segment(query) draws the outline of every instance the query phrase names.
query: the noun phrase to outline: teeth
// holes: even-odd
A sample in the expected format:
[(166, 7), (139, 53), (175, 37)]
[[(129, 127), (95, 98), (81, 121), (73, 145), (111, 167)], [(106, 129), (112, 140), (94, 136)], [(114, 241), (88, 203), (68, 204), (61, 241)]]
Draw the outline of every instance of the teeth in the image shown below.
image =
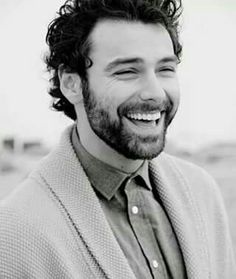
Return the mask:
[(158, 120), (161, 116), (161, 113), (159, 112), (151, 114), (149, 112), (149, 114), (133, 113), (129, 113), (127, 116), (132, 119), (137, 120), (143, 120), (154, 121)]

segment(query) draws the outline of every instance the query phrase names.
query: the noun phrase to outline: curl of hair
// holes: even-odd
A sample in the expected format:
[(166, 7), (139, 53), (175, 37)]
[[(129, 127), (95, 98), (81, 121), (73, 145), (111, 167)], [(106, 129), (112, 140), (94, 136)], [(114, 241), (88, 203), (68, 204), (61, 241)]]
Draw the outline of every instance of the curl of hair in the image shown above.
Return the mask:
[(47, 70), (52, 74), (50, 79), (51, 87), (48, 92), (53, 98), (53, 102), (52, 106), (55, 110), (64, 112), (69, 117), (75, 121), (76, 115), (73, 105), (65, 98), (60, 89), (60, 82), (58, 76), (59, 67), (62, 67), (64, 71), (79, 74), (82, 81), (86, 84), (87, 78), (86, 70), (93, 64), (89, 56), (90, 45), (89, 36), (96, 23), (102, 19), (118, 19), (130, 21), (140, 21), (146, 23), (160, 23), (166, 28), (170, 35), (173, 44), (175, 55), (180, 59), (182, 47), (179, 41), (178, 30), (179, 24), (178, 20), (182, 10), (181, 0), (67, 0), (63, 6), (58, 11), (57, 16), (49, 25), (46, 37), (46, 41), (49, 47), (49, 52), (45, 60), (47, 66)]

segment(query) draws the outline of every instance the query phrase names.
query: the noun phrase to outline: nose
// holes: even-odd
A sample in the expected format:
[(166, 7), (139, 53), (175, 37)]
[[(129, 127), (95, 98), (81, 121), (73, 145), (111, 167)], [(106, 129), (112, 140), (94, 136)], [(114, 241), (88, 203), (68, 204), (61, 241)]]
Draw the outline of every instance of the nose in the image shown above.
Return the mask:
[(146, 79), (142, 81), (142, 85), (143, 85), (140, 93), (140, 97), (143, 101), (150, 100), (156, 100), (160, 102), (167, 98), (166, 93), (164, 89), (163, 85), (161, 81), (156, 75), (155, 73), (150, 73), (144, 78)]

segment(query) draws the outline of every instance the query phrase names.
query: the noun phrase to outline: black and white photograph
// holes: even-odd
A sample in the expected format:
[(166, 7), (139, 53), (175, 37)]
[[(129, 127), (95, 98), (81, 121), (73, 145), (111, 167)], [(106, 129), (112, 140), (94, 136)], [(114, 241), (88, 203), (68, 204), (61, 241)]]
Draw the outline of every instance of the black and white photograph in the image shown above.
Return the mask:
[(232, 279), (236, 277), (236, 0), (10, 0), (0, 0), (0, 212), (0, 279)]

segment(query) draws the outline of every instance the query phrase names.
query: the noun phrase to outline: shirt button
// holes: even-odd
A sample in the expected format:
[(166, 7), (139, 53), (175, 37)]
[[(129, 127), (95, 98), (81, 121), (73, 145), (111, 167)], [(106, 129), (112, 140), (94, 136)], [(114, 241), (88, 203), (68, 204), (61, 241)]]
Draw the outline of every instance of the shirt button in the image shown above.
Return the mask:
[(133, 214), (137, 214), (139, 210), (137, 206), (133, 206), (131, 210)]
[(153, 259), (152, 264), (155, 269), (158, 268), (159, 265), (157, 261), (155, 259), (154, 261)]

